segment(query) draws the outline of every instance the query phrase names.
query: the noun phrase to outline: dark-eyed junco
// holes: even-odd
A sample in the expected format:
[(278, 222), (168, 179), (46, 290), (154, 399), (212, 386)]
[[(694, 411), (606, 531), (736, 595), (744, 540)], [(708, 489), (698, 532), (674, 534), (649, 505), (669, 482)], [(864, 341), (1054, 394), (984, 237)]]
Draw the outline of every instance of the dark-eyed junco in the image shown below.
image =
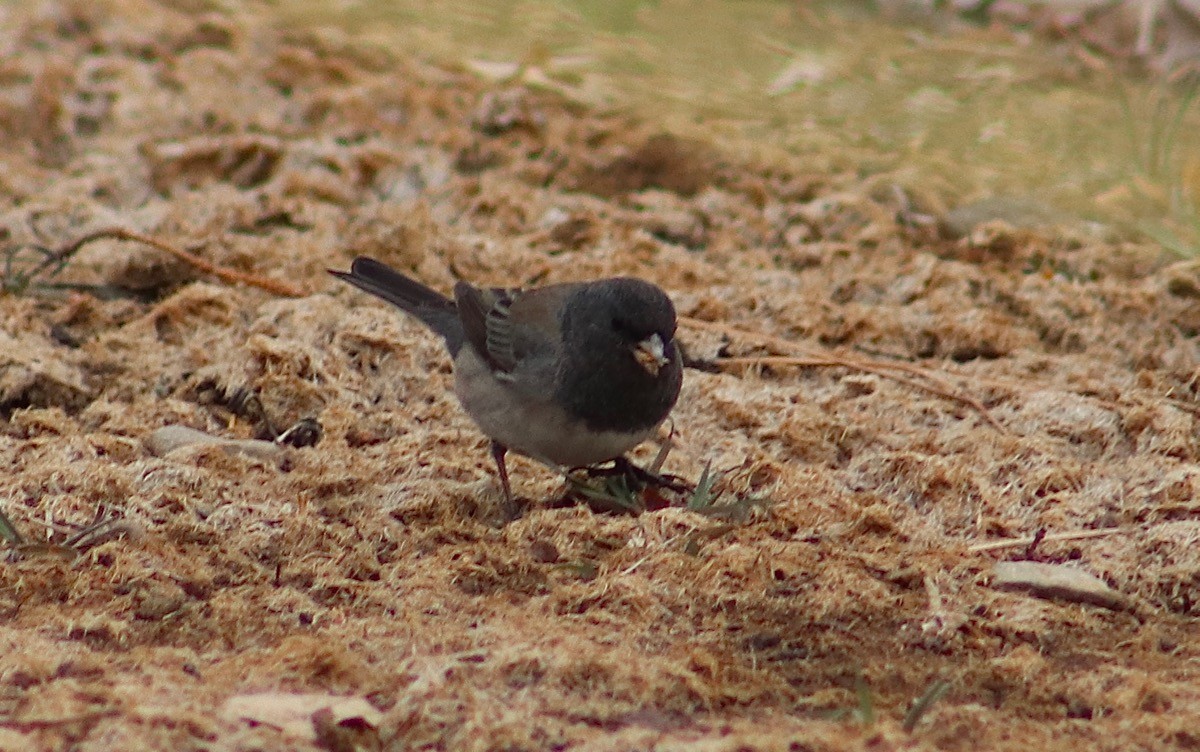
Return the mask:
[(489, 438), (506, 500), (513, 501), (504, 456), (509, 449), (558, 468), (586, 467), (618, 458), (653, 434), (676, 403), (682, 382), (682, 360), (675, 342), (676, 314), (670, 299), (659, 287), (639, 279), (620, 277), (582, 283), (556, 284), (529, 290), (476, 288), (461, 280), (454, 287), (454, 301), (371, 258), (358, 257), (347, 272), (330, 270), (331, 274), (389, 302), (419, 319), (443, 338), (454, 361), (456, 394), (466, 411)]

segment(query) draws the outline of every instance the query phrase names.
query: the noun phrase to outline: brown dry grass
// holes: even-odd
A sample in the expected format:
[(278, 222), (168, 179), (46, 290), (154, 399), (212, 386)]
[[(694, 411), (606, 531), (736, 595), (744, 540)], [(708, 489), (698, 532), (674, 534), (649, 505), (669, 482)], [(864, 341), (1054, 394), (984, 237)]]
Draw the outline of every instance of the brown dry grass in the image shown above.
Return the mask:
[[(593, 114), (531, 90), (490, 88), (465, 75), (364, 49), (331, 35), (282, 31), (260, 20), (129, 0), (0, 11), (1, 248), (24, 269), (96, 230), (119, 227), (204, 259), (206, 268), (142, 243), (108, 237), (76, 248), (63, 271), (0, 298), (0, 504), (29, 540), (57, 542), (105, 512), (123, 523), (78, 554), (42, 545), (15, 550), (0, 568), (0, 749), (350, 749), (328, 727), (310, 742), (220, 712), (229, 697), (263, 691), (362, 696), (383, 714), (354, 739), (386, 749), (1194, 749), (1199, 746), (1200, 456), (1198, 270), (1128, 244), (988, 227), (957, 241), (905, 227), (891, 192), (857, 175), (806, 174), (802, 164), (755, 164), (616, 116)], [(561, 482), (525, 460), (513, 462), (515, 490), (532, 500), (529, 514), (505, 526), (484, 443), (447, 393), (452, 374), (433, 336), (324, 275), (360, 252), (376, 256), (445, 289), (455, 276), (502, 285), (633, 273), (659, 281), (696, 325), (681, 332), (696, 357), (811, 357), (805, 368), (777, 360), (688, 373), (668, 470), (695, 479), (709, 460), (741, 491), (769, 495), (774, 504), (733, 527), (678, 508), (626, 518), (550, 506)], [(993, 590), (986, 583), (992, 562), (1026, 555), (1024, 545), (987, 545), (1049, 531), (1033, 555), (1096, 573), (1137, 604), (1123, 613)], [(277, 426), (316, 415), (325, 438), (273, 462), (202, 446), (155, 458), (141, 443), (154, 428), (177, 422), (235, 438), (255, 434), (235, 392), (250, 390)], [(942, 679), (950, 689), (909, 732), (902, 727), (908, 706)], [(302, 288), (294, 299), (230, 281), (251, 275)], [(854, 717), (869, 697), (874, 723)]]

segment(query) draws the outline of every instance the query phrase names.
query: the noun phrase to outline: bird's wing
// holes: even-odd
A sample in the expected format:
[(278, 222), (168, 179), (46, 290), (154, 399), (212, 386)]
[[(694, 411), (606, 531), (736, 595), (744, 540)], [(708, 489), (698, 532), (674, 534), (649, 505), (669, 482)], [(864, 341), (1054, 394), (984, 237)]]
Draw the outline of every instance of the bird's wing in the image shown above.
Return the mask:
[(455, 297), (467, 340), (497, 374), (510, 374), (524, 364), (554, 357), (561, 345), (560, 313), (563, 303), (576, 286), (569, 284), (553, 285), (528, 291), (500, 288), (479, 289), (460, 281), (455, 287)]

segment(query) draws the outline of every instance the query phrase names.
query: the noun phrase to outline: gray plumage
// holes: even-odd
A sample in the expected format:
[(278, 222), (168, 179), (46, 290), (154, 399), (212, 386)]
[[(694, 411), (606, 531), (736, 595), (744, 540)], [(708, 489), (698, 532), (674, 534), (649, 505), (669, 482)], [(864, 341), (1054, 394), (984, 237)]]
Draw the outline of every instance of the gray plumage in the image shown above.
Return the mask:
[(459, 281), (450, 299), (370, 258), (356, 257), (349, 272), (329, 271), (335, 276), (393, 304), (422, 321), (444, 339), (455, 363), (455, 392), (468, 414), (493, 442), (493, 452), (507, 500), (512, 500), (503, 456), (508, 448), (556, 467), (582, 467), (616, 459), (652, 435), (674, 406), (682, 382), (682, 361), (674, 340), (676, 320), (673, 304), (660, 288), (642, 280), (619, 277), (584, 283), (559, 284), (528, 290), (477, 288)]

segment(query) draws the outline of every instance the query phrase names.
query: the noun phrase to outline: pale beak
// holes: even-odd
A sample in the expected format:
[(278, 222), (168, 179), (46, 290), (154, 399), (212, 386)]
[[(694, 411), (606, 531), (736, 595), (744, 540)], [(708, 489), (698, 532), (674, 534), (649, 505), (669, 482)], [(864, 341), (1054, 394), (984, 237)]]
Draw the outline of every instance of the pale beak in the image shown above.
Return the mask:
[(661, 370), (669, 361), (664, 352), (665, 346), (659, 334), (656, 333), (637, 343), (633, 350), (635, 359), (651, 376), (657, 376)]

